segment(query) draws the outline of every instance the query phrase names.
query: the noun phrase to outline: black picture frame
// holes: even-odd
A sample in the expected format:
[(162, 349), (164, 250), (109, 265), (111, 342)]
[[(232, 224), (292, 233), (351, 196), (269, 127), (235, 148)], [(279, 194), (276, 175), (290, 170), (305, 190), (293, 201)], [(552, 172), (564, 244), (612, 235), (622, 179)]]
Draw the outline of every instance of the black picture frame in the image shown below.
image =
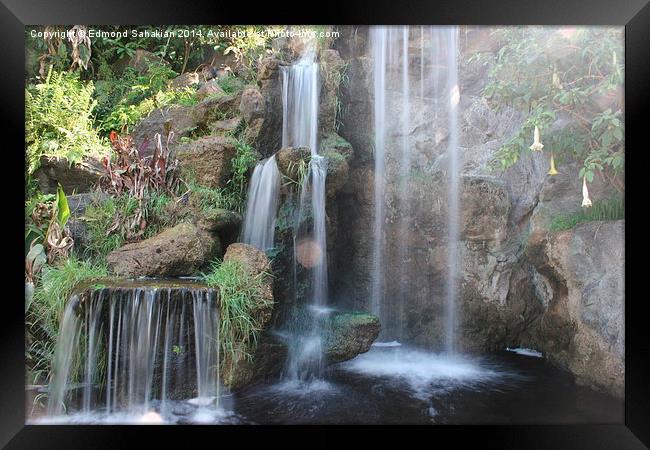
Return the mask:
[(5, 231), (3, 253), (7, 253), (4, 286), (12, 286), (11, 292), (4, 288), (0, 328), (0, 391), (0, 444), (9, 449), (26, 448), (116, 448), (143, 445), (150, 448), (178, 440), (184, 446), (211, 445), (242, 445), (256, 439), (260, 445), (337, 446), (344, 442), (342, 433), (360, 432), (364, 446), (395, 441), (402, 446), (414, 445), (418, 439), (431, 446), (474, 444), (486, 448), (548, 449), (552, 448), (633, 449), (650, 447), (650, 341), (644, 308), (647, 296), (631, 296), (635, 285), (643, 283), (643, 277), (626, 276), (625, 330), (626, 334), (625, 423), (618, 425), (578, 425), (386, 427), (310, 426), (282, 427), (226, 427), (50, 426), (25, 426), (23, 275), (18, 273), (24, 259), (21, 239), (12, 238), (23, 232), (18, 219), (25, 206), (16, 188), (24, 158), (19, 150), (24, 143), (24, 26), (41, 24), (177, 24), (221, 23), (346, 24), (397, 24), (528, 25), (625, 25), (625, 108), (627, 156), (626, 234), (625, 268), (644, 267), (642, 255), (643, 230), (636, 232), (633, 225), (643, 221), (643, 206), (636, 211), (631, 205), (643, 205), (645, 195), (643, 153), (647, 153), (647, 125), (642, 114), (650, 100), (648, 82), (650, 78), (650, 5), (647, 0), (547, 0), (543, 1), (519, 0), (484, 1), (462, 0), (392, 2), (388, 1), (339, 1), (293, 4), (287, 2), (257, 3), (160, 0), (152, 2), (84, 0), (52, 1), (2, 0), (0, 11), (1, 24), (0, 53), (3, 100), (2, 115), (4, 151), (2, 169)]

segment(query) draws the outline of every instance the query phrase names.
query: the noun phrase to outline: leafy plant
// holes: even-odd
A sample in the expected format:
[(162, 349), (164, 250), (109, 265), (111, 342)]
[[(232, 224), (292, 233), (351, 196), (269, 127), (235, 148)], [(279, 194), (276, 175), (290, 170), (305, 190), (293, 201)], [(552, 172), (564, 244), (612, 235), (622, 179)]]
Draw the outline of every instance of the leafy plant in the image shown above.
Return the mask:
[(259, 334), (262, 330), (261, 322), (267, 309), (272, 305), (272, 301), (264, 295), (264, 278), (271, 275), (264, 273), (252, 275), (243, 263), (235, 260), (221, 262), (217, 260), (212, 262), (209, 272), (201, 275), (202, 281), (209, 286), (219, 288), (219, 306), (220, 316), (219, 339), (222, 351), (222, 363), (225, 367), (232, 366), (241, 356), (250, 359), (258, 341)]
[(257, 160), (257, 154), (253, 148), (243, 141), (240, 140), (235, 142), (236, 153), (231, 162), (232, 166), (232, 176), (228, 181), (226, 187), (229, 192), (237, 202), (237, 211), (242, 211), (244, 208), (247, 180), (246, 176), (249, 171), (255, 164)]
[(99, 156), (108, 149), (93, 127), (92, 113), (96, 103), (92, 98), (93, 90), (92, 82), (85, 83), (81, 82), (77, 73), (66, 73), (50, 70), (44, 82), (39, 84), (28, 86), (25, 92), (26, 100), (26, 118), (25, 123), (28, 175), (32, 175), (40, 165), (41, 157), (64, 158), (72, 164), (81, 162), (84, 157), (90, 155)]
[(57, 192), (52, 216), (45, 235), (45, 247), (47, 250), (47, 257), (49, 264), (58, 258), (65, 258), (72, 247), (73, 241), (69, 231), (66, 227), (66, 225), (70, 215), (70, 211), (66, 197), (60, 184), (57, 187)]
[[(583, 166), (578, 175), (592, 181), (596, 173), (621, 192), (624, 191), (623, 175), (624, 163), (624, 131), (621, 106), (623, 77), (623, 38), (620, 30), (600, 27), (590, 28), (509, 27), (496, 29), (493, 33), (501, 47), (494, 57), (487, 54), (477, 54), (471, 58), (491, 65), (489, 82), (483, 92), (496, 110), (508, 104), (529, 114), (519, 131), (502, 146), (493, 163), (494, 168), (504, 169), (516, 163), (521, 153), (528, 150), (535, 126), (541, 130), (545, 147), (561, 160), (578, 160)], [(571, 118), (565, 126), (559, 125), (560, 116)], [(550, 132), (552, 123), (555, 131)]]
[(152, 63), (143, 75), (133, 68), (126, 68), (122, 77), (116, 77), (110, 69), (104, 69), (104, 79), (97, 81), (98, 121), (100, 130), (107, 133), (113, 131), (126, 132), (157, 108), (175, 104), (190, 106), (198, 102), (195, 90), (190, 88), (182, 89), (171, 89), (168, 82), (177, 75), (168, 65), (157, 63)]

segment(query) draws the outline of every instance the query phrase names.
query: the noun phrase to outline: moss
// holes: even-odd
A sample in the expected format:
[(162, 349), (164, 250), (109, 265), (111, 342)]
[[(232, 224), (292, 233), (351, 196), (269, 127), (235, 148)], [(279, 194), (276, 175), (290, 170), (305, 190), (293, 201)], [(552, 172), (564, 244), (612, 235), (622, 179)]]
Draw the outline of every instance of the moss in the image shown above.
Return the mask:
[(321, 140), (320, 147), (320, 153), (324, 154), (330, 151), (333, 151), (339, 153), (347, 159), (351, 157), (353, 153), (353, 149), (351, 144), (343, 138), (335, 133), (329, 133)]

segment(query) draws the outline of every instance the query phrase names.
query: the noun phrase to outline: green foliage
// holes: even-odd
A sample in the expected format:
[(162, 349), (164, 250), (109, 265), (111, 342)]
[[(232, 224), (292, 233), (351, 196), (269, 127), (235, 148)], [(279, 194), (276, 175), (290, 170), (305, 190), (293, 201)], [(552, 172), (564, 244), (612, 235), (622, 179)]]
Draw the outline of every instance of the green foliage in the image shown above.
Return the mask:
[(105, 68), (102, 73), (104, 78), (96, 82), (96, 87), (98, 105), (97, 118), (100, 130), (104, 132), (128, 130), (156, 109), (175, 104), (186, 106), (191, 106), (198, 103), (195, 88), (171, 89), (168, 82), (178, 74), (164, 64), (152, 63), (144, 75), (129, 66), (119, 78), (109, 68)]
[(605, 220), (620, 220), (625, 218), (625, 210), (624, 199), (621, 197), (615, 197), (609, 199), (594, 201), (593, 206), (588, 208), (583, 208), (582, 211), (570, 214), (564, 214), (553, 218), (549, 226), (549, 231), (556, 232), (570, 229), (583, 222)]
[(225, 209), (233, 211), (238, 211), (242, 208), (239, 197), (235, 197), (225, 189), (217, 188), (211, 188), (200, 184), (193, 180), (186, 183), (187, 188), (190, 195), (190, 202), (208, 216), (213, 211), (219, 209)]
[(210, 272), (202, 275), (202, 281), (209, 286), (219, 289), (219, 306), (220, 316), (219, 339), (222, 353), (222, 364), (227, 367), (239, 359), (239, 354), (250, 359), (252, 350), (257, 346), (259, 334), (262, 330), (262, 313), (274, 303), (264, 295), (264, 278), (271, 275), (264, 273), (252, 275), (242, 262), (234, 260), (221, 262), (217, 260), (210, 265)]
[[(576, 160), (584, 164), (579, 176), (591, 181), (597, 172), (618, 189), (623, 192), (624, 132), (621, 107), (623, 78), (623, 37), (620, 29), (601, 27), (579, 28), (529, 27), (507, 27), (498, 29), (492, 33), (501, 46), (495, 56), (479, 54), (470, 58), (491, 65), (489, 81), (483, 92), (496, 110), (506, 104), (526, 112), (528, 116), (519, 131), (502, 146), (493, 163), (493, 168), (504, 169), (516, 164), (522, 152), (527, 151), (532, 139), (534, 127), (539, 126), (545, 151), (552, 151), (559, 160)], [(566, 116), (571, 119), (566, 126), (558, 126), (556, 120)], [(558, 131), (550, 133), (552, 123)]]
[(57, 186), (56, 201), (57, 206), (56, 211), (56, 217), (59, 224), (62, 228), (65, 227), (70, 216), (70, 211), (66, 196), (60, 184)]
[(136, 213), (140, 205), (138, 199), (127, 194), (107, 198), (88, 206), (82, 218), (86, 225), (87, 239), (83, 255), (95, 261), (104, 262), (107, 254), (128, 242), (151, 237), (166, 228), (182, 221), (185, 217), (171, 210), (173, 199), (166, 194), (155, 191), (149, 191), (143, 199), (142, 204), (143, 217), (147, 226), (144, 231), (140, 229), (140, 222), (135, 223), (129, 221)]
[(231, 74), (226, 75), (218, 78), (217, 83), (223, 90), (226, 94), (231, 95), (236, 93), (244, 89), (245, 85), (244, 81), (240, 78)]
[(62, 317), (66, 302), (80, 283), (108, 276), (108, 269), (103, 265), (94, 265), (89, 262), (77, 260), (74, 256), (61, 265), (44, 267), (40, 278), (34, 288), (33, 298), (26, 312), (26, 319), (28, 346), (26, 352), (27, 365), (29, 369), (30, 382), (34, 383), (48, 379), (54, 354), (54, 348), (59, 328), (59, 324)]
[(249, 171), (256, 164), (258, 155), (252, 147), (240, 140), (235, 142), (236, 153), (231, 162), (232, 166), (232, 177), (227, 181), (226, 189), (237, 204), (236, 211), (242, 212), (245, 207), (245, 203), (247, 180), (246, 176)]
[(83, 83), (77, 73), (64, 73), (51, 70), (43, 83), (28, 86), (25, 92), (26, 100), (26, 117), (25, 124), (28, 174), (31, 175), (39, 166), (41, 156), (67, 159), (71, 164), (81, 162), (86, 155), (98, 155), (109, 151), (93, 126), (92, 113), (96, 103), (92, 98), (93, 90), (93, 82)]

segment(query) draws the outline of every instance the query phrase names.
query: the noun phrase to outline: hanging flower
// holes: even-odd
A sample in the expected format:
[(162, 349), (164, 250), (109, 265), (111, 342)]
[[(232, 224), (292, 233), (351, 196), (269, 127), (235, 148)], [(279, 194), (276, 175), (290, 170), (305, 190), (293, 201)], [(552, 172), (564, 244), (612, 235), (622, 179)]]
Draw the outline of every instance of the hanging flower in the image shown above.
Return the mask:
[(583, 186), (582, 191), (583, 195), (582, 206), (585, 207), (591, 207), (592, 203), (589, 197), (588, 189), (587, 188), (586, 177), (583, 177)]
[(548, 174), (549, 175), (556, 175), (559, 173), (556, 169), (554, 161), (554, 157), (553, 153), (551, 153), (550, 164), (550, 168)]
[(534, 140), (533, 144), (529, 147), (532, 151), (542, 151), (542, 150), (544, 146), (540, 141), (539, 132), (539, 130), (537, 126), (535, 126), (534, 133)]

